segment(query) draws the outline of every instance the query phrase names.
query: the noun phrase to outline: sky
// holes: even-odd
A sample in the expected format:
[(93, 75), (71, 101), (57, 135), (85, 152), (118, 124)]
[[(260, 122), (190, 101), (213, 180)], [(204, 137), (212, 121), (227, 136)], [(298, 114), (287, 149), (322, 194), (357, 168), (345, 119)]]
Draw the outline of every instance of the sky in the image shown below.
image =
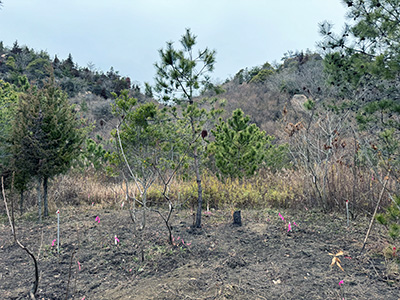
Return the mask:
[(52, 58), (57, 55), (59, 59), (66, 59), (70, 53), (75, 63), (82, 67), (93, 64), (97, 70), (107, 72), (112, 67), (122, 76), (129, 76), (133, 82), (141, 84), (148, 82), (152, 83), (155, 73), (154, 63), (160, 60), (158, 50), (165, 47), (166, 43), (172, 41), (176, 48), (180, 47), (179, 40), (188, 27), (197, 37), (197, 45), (199, 49), (209, 48), (217, 51), (215, 69), (211, 76), (217, 82), (221, 82), (237, 73), (240, 69), (262, 65), (266, 62), (280, 62), (286, 51), (317, 50), (316, 43), (322, 39), (318, 31), (318, 24), (326, 20), (334, 24), (336, 31), (340, 31), (345, 21), (346, 8), (340, 0), (112, 0), (4, 0), (0, 12), (0, 41), (10, 48), (17, 39), (19, 45), (25, 45), (38, 51), (46, 50)]

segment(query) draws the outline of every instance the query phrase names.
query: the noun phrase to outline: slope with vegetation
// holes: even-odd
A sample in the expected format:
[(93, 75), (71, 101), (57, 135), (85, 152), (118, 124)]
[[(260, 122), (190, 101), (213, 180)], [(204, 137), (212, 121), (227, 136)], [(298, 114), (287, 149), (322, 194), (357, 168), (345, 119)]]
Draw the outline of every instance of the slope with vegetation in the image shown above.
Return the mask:
[[(348, 229), (359, 239), (358, 224), (367, 216), (370, 220), (366, 238), (346, 250), (365, 249), (375, 218), (383, 225), (382, 230), (388, 233), (385, 240), (380, 236), (379, 252), (374, 253), (385, 262), (385, 281), (397, 287), (399, 280), (399, 263), (396, 251), (400, 229), (399, 220), (399, 163), (400, 104), (399, 93), (400, 71), (399, 65), (400, 13), (398, 0), (345, 0), (353, 25), (347, 25), (341, 34), (336, 34), (328, 23), (321, 23), (320, 53), (300, 52), (285, 54), (282, 64), (270, 64), (241, 70), (221, 86), (214, 86), (210, 78), (215, 62), (215, 52), (208, 49), (198, 49), (195, 35), (188, 29), (182, 37), (179, 49), (168, 43), (160, 52), (160, 60), (156, 65), (156, 84), (152, 87), (146, 84), (146, 95), (111, 69), (107, 74), (76, 66), (71, 55), (65, 60), (50, 59), (48, 54), (14, 44), (11, 49), (0, 44), (0, 125), (0, 171), (5, 179), (6, 196), (11, 200), (13, 217), (17, 190), (21, 199), (29, 193), (22, 205), (29, 209), (38, 205), (38, 220), (42, 215), (41, 201), (42, 185), (49, 212), (70, 204), (111, 207), (127, 210), (131, 226), (124, 224), (123, 237), (134, 236), (133, 246), (124, 250), (133, 252), (136, 277), (148, 267), (146, 254), (156, 255), (148, 241), (148, 234), (155, 226), (162, 242), (153, 240), (163, 252), (161, 260), (169, 248), (172, 253), (209, 253), (206, 246), (193, 251), (175, 235), (185, 233), (185, 239), (209, 231), (209, 226), (221, 226), (218, 209), (226, 209), (232, 212), (242, 209), (298, 209), (323, 217), (327, 214), (345, 214)], [(266, 261), (257, 262), (248, 257), (242, 260), (221, 246), (222, 266), (244, 267), (248, 261), (256, 274)], [(286, 228), (279, 234), (258, 237), (289, 244), (295, 224), (293, 217), (288, 220), (278, 213)], [(359, 255), (356, 262), (363, 266), (369, 261), (378, 274), (369, 248), (366, 256)], [(223, 288), (212, 290), (217, 297), (228, 296), (228, 285), (222, 283)], [(309, 227), (300, 232), (303, 238), (312, 235), (322, 237)], [(341, 267), (339, 254), (332, 254), (332, 264)], [(270, 212), (261, 214), (259, 226), (272, 216)], [(302, 248), (300, 258), (306, 261), (312, 254)], [(93, 244), (91, 227), (85, 233), (88, 243)], [(78, 250), (70, 240), (68, 245), (73, 257)], [(211, 271), (216, 276), (228, 276), (222, 269)], [(111, 234), (108, 229), (96, 238), (105, 239)], [(155, 263), (147, 275), (158, 273)], [(94, 120), (97, 137), (90, 130)], [(308, 215), (306, 223), (310, 226), (313, 215)], [(215, 215), (214, 223), (203, 220)], [(324, 299), (335, 298), (330, 292)], [(179, 224), (181, 214), (187, 218)], [(324, 250), (335, 251), (323, 244)], [(108, 214), (100, 209), (95, 213)], [(120, 240), (115, 236), (115, 246)], [(272, 283), (279, 284), (280, 277)], [(112, 210), (117, 215), (124, 213)], [(341, 288), (340, 297), (345, 297)]]

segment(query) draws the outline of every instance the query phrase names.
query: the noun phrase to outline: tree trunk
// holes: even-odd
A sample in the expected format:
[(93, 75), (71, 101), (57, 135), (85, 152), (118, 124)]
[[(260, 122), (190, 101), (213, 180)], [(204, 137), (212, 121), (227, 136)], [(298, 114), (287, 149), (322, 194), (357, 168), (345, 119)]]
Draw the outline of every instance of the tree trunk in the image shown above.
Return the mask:
[(141, 229), (143, 230), (145, 228), (146, 224), (146, 218), (147, 202), (147, 188), (145, 188), (144, 191), (142, 199), (143, 207), (142, 224)]
[(196, 217), (195, 227), (197, 228), (201, 228), (201, 221), (202, 205), (203, 201), (202, 196), (202, 189), (200, 173), (199, 166), (199, 158), (197, 153), (197, 149), (195, 147), (194, 152), (194, 159), (195, 165), (196, 179), (198, 187), (198, 205)]
[(48, 217), (49, 213), (48, 212), (48, 177), (44, 177), (43, 180), (43, 193), (44, 211), (44, 217)]
[(41, 204), (42, 199), (41, 194), (41, 181), (42, 181), (41, 177), (38, 176), (37, 179), (37, 189), (38, 207), (38, 220), (40, 224), (42, 221), (42, 215), (41, 208), (42, 202)]
[(22, 216), (23, 212), (23, 208), (24, 196), (24, 190), (21, 190), (20, 193), (20, 213)]
[[(197, 151), (197, 147), (195, 143), (194, 145), (193, 154), (195, 166), (196, 180), (198, 187), (198, 205), (196, 217), (195, 226), (197, 228), (201, 228), (201, 221), (202, 205), (203, 201), (202, 196), (202, 189), (200, 171), (200, 164), (199, 159), (200, 161)], [(195, 126), (194, 122), (193, 117), (190, 117), (192, 133), (192, 136), (195, 140), (196, 134)], [(192, 101), (191, 93), (189, 99), (189, 104), (192, 105), (193, 103), (193, 99)]]

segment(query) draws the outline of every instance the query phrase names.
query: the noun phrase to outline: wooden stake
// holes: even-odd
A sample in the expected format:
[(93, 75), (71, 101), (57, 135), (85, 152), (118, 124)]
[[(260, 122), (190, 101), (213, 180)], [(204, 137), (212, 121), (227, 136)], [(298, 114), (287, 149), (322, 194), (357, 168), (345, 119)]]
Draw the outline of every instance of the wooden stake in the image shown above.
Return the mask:
[(385, 179), (385, 181), (379, 197), (376, 207), (371, 220), (370, 223), (366, 236), (364, 240), (363, 246), (360, 252), (360, 254), (362, 253), (364, 249), (368, 238), (374, 221), (376, 214), (383, 196), (383, 194), (386, 188), (386, 186), (389, 180), (389, 176), (386, 176)]
[(59, 246), (60, 242), (60, 226), (59, 215), (60, 213), (58, 209), (56, 213), (57, 215), (57, 251), (59, 255), (60, 251)]

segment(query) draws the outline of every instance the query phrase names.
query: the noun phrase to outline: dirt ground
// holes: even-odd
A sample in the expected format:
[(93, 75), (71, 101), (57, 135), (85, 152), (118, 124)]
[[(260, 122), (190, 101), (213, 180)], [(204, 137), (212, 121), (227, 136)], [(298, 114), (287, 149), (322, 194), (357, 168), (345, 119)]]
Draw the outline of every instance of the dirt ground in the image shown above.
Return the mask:
[[(40, 225), (35, 221), (33, 212), (17, 219), (16, 223), (18, 239), (36, 254), (39, 261), (40, 277), (37, 299), (66, 299), (68, 289), (68, 299), (88, 300), (97, 299), (400, 299), (400, 286), (397, 257), (383, 256), (383, 249), (392, 246), (379, 226), (375, 224), (364, 253), (359, 255), (368, 226), (369, 219), (359, 217), (347, 227), (345, 216), (333, 214), (328, 215), (310, 211), (288, 211), (280, 210), (242, 211), (242, 227), (232, 225), (231, 211), (212, 211), (203, 215), (203, 227), (199, 230), (191, 229), (192, 217), (190, 211), (176, 211), (172, 220), (175, 246), (168, 245), (166, 227), (157, 214), (149, 212), (146, 229), (135, 234), (133, 224), (127, 210), (102, 209), (95, 206), (62, 209), (60, 215), (60, 255), (52, 244), (57, 235), (57, 217), (54, 213)], [(34, 278), (34, 269), (30, 257), (14, 243), (8, 221), (4, 218), (0, 226), (0, 299), (30, 299), (27, 295)], [(343, 271), (336, 265), (331, 267), (332, 257), (341, 250), (345, 253), (339, 257)], [(288, 222), (291, 222), (292, 231), (288, 231)]]

